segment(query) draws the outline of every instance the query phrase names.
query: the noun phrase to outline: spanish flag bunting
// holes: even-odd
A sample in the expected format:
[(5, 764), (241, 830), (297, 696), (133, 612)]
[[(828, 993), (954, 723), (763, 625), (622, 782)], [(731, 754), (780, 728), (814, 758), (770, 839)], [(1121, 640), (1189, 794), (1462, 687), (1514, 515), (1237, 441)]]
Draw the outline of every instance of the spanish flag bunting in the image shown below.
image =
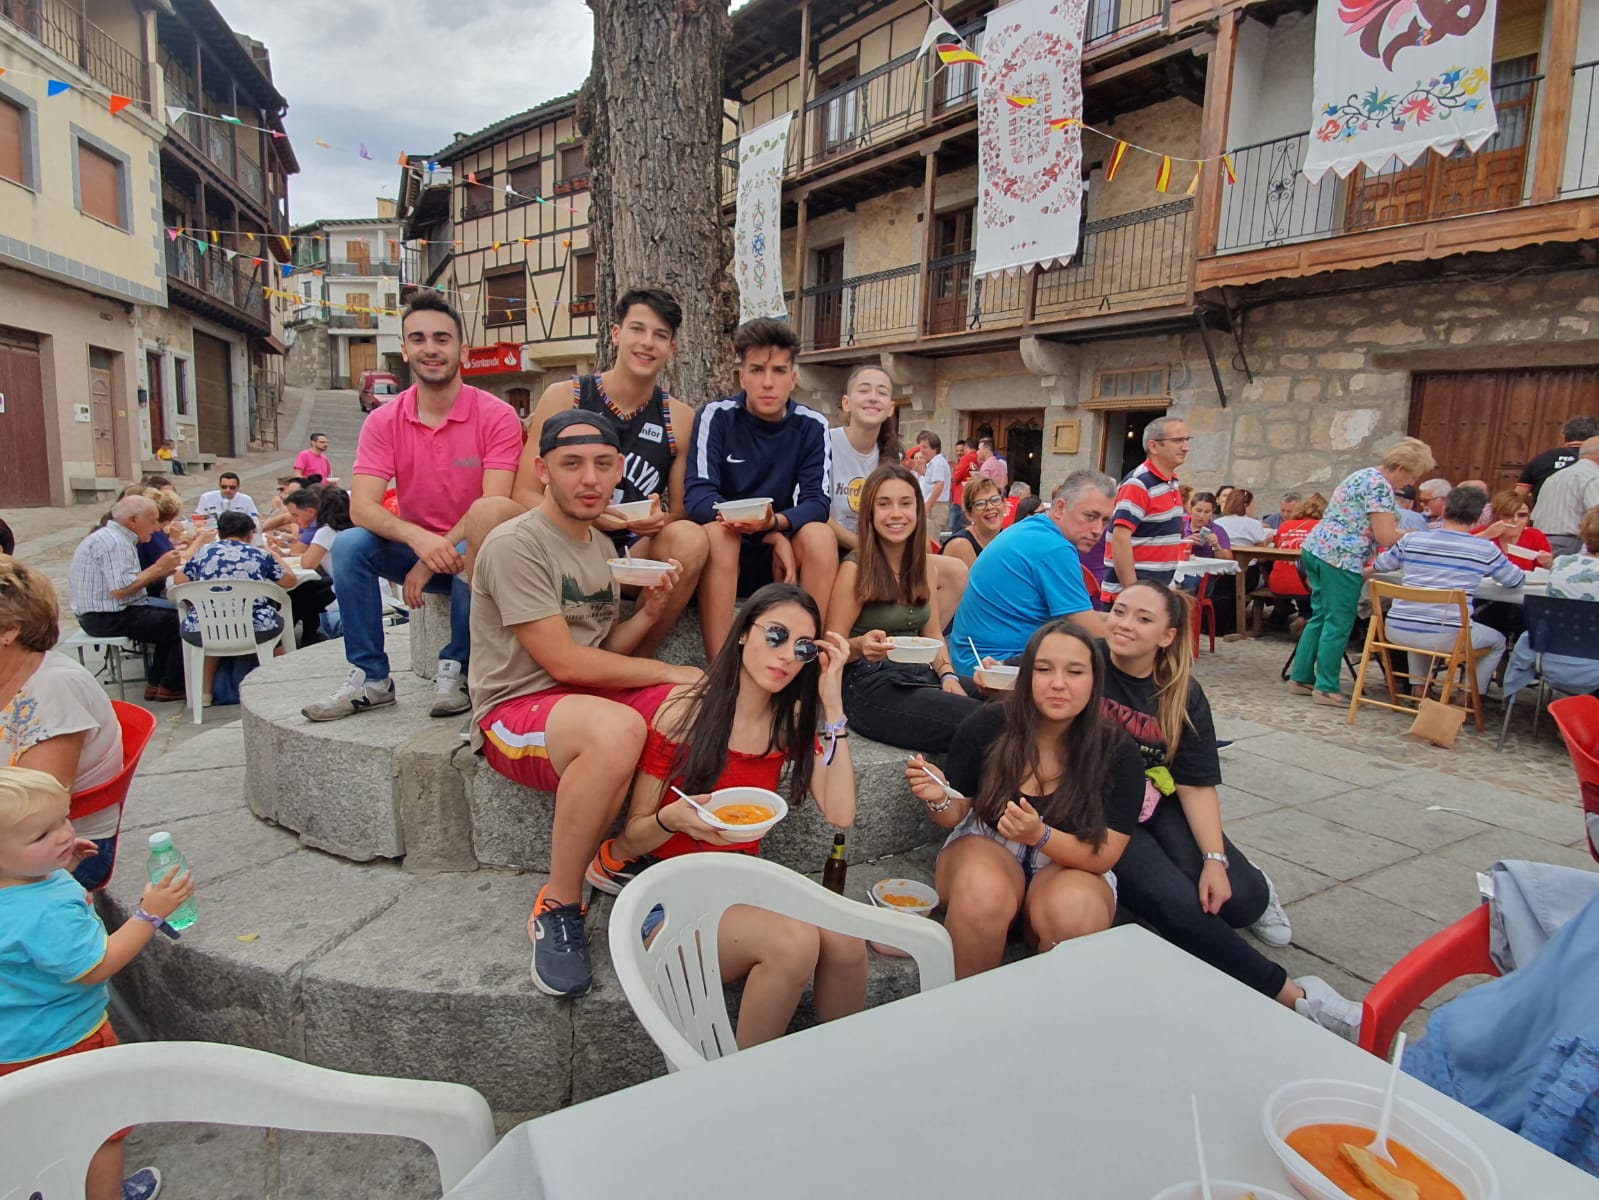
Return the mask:
[(1033, 106), (1037, 104), (1037, 98), (1033, 97), (1019, 96), (1006, 96), (1007, 103), (1014, 108), (1021, 109)]
[(1192, 179), (1185, 193), (1186, 195), (1191, 196), (1196, 194), (1200, 179), (1203, 163), (1196, 163), (1196, 168)]
[(492, 243), (492, 249), (495, 253), (500, 249), (502, 243), (497, 240)]
[(250, 241), (254, 242), (256, 238), (253, 232), (246, 231), (246, 236)]
[(114, 115), (126, 108), (133, 102), (131, 97), (118, 94), (112, 94), (109, 98), (109, 112)]
[(1124, 141), (1118, 141), (1112, 155), (1111, 160), (1106, 171), (1105, 179), (1107, 183), (1114, 179), (1120, 167), (1128, 149), (1128, 143)]
[(332, 148), (330, 144), (321, 137), (316, 137), (314, 140), (314, 144), (323, 148)]
[(1231, 185), (1236, 183), (1236, 175), (1229, 155), (1225, 154), (1221, 156), (1221, 161), (1227, 183)]
[(1054, 119), (1049, 122), (1049, 127), (1057, 131), (1063, 131), (1071, 127), (1082, 125), (1080, 119), (1067, 117)]
[(1157, 191), (1167, 193), (1171, 178), (1173, 164), (1170, 156), (1163, 155), (1155, 186)]
[(964, 45), (957, 43), (938, 45), (937, 52), (942, 63), (947, 66), (963, 63), (970, 63), (983, 64), (984, 60), (978, 55)]

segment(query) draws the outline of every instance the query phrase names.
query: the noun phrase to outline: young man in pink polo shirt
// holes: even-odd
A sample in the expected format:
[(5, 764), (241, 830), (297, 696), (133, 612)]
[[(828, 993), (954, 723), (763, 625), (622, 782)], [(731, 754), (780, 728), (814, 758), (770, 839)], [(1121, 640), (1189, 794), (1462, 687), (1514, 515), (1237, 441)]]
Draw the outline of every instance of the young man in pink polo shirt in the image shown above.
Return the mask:
[[(351, 515), (356, 527), (342, 532), (331, 552), (350, 674), (333, 696), (302, 709), (309, 721), (332, 721), (396, 701), (384, 644), (380, 579), (402, 583), (407, 604), (419, 608), (424, 591), (451, 595), (451, 638), (440, 656), (430, 711), (433, 716), (453, 716), (471, 708), (465, 681), (470, 643), (470, 588), (464, 574), (462, 521), (470, 505), (482, 496), (508, 496), (521, 450), (521, 425), (512, 407), (490, 394), (461, 382), (462, 329), (460, 316), (437, 293), (422, 291), (410, 302), (402, 319), (402, 352), (416, 382), (393, 402), (368, 414), (362, 427), (354, 468)], [(382, 503), (391, 478), (397, 491), (398, 514), (389, 512)]]

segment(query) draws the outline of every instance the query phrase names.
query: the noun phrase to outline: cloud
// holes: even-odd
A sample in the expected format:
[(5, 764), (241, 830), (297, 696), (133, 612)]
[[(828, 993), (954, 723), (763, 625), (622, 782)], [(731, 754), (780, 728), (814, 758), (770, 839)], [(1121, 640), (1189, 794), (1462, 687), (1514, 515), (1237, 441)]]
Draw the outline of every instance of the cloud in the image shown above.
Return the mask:
[[(256, 0), (212, 0), (234, 30), (267, 44), (276, 88), (290, 102), (285, 124), (303, 171), (289, 185), (290, 219), (297, 225), (321, 218), (371, 216), (376, 196), (396, 194), (399, 153), (431, 153), (448, 144), (456, 132), (471, 132), (579, 86), (589, 70), (593, 16), (581, 0), (279, 0), (268, 6)], [(333, 151), (315, 145), (317, 137), (333, 145)], [(358, 157), (364, 143), (372, 161)]]

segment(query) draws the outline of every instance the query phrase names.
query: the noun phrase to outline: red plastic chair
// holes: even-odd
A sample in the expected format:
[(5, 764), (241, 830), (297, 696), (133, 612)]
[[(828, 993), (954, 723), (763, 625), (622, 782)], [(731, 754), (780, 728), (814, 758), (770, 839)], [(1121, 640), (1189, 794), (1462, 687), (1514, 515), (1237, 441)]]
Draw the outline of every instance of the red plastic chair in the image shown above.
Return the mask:
[(1193, 655), (1196, 660), (1200, 653), (1202, 628), (1208, 623), (1209, 647), (1211, 654), (1216, 652), (1216, 616), (1214, 602), (1208, 597), (1211, 575), (1201, 575), (1192, 614), (1192, 631)]
[(1595, 837), (1595, 830), (1599, 823), (1599, 698), (1591, 694), (1558, 699), (1548, 705), (1548, 711), (1562, 733), (1578, 777), (1584, 809), (1587, 815), (1588, 840), (1592, 856), (1599, 861), (1599, 844)]
[(1365, 999), (1359, 1046), (1386, 1060), (1402, 1023), (1429, 997), (1450, 981), (1463, 976), (1478, 974), (1497, 976), (1501, 974), (1489, 956), (1489, 906), (1484, 902), (1471, 913), (1409, 952), (1374, 985)]
[(74, 821), (124, 801), (141, 758), (158, 724), (157, 718), (148, 710), (130, 703), (111, 700), (122, 732), (123, 750), (123, 767), (115, 777), (103, 784), (72, 795), (69, 816)]

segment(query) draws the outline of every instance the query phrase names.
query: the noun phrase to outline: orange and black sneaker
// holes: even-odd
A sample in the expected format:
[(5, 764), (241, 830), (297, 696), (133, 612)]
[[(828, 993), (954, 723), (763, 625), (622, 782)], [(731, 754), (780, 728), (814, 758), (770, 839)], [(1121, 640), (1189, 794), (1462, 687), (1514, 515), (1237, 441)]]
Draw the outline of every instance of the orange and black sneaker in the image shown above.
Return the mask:
[(592, 963), (586, 940), (583, 906), (576, 903), (562, 904), (546, 897), (547, 885), (539, 893), (529, 920), (529, 932), (534, 944), (531, 971), (532, 980), (539, 989), (552, 996), (574, 997), (586, 994), (592, 986)]
[(641, 872), (660, 861), (653, 856), (644, 855), (628, 860), (619, 859), (613, 856), (614, 839), (606, 839), (585, 872), (585, 880), (592, 887), (607, 894), (615, 896)]

